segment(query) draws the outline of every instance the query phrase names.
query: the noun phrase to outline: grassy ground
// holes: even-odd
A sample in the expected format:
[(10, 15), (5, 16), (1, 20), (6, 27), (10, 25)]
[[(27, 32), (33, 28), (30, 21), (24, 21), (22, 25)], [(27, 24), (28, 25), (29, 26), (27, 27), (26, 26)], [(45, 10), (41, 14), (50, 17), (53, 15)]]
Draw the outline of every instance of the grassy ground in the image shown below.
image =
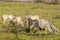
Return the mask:
[[(33, 34), (27, 33), (29, 34), (24, 34), (18, 33), (19, 37), (20, 40), (60, 40), (60, 4), (50, 4), (36, 3), (27, 3), (13, 2), (0, 2), (0, 17), (4, 14), (10, 14), (22, 16), (22, 18), (26, 15), (30, 14), (35, 15), (35, 14), (39, 15), (40, 19), (48, 19), (52, 20), (52, 21), (56, 27), (57, 29), (58, 27), (58, 31), (59, 30), (57, 35), (49, 35), (45, 36), (41, 35), (43, 36), (38, 36), (38, 34)], [(0, 33), (0, 40), (17, 40), (14, 34), (13, 33), (9, 33), (3, 32), (5, 33)], [(2, 29), (1, 23), (0, 25), (0, 29)], [(0, 20), (1, 22), (1, 17)]]

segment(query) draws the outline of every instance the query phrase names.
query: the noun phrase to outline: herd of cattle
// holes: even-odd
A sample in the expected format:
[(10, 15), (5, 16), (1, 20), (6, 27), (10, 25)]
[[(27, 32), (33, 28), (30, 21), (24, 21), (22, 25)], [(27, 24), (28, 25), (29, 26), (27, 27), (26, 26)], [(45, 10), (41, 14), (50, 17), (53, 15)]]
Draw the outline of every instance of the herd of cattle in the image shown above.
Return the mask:
[(37, 15), (30, 15), (24, 16), (24, 20), (22, 20), (21, 16), (11, 15), (2, 15), (2, 18), (3, 24), (6, 24), (6, 20), (8, 25), (11, 23), (12, 20), (15, 24), (16, 22), (16, 25), (24, 28), (25, 27), (29, 27), (30, 29), (30, 30), (35, 28), (36, 27), (40, 30), (44, 30), (46, 34), (46, 30), (47, 31), (52, 34), (56, 34), (58, 30), (53, 24), (50, 20), (46, 19), (39, 19), (39, 16)]

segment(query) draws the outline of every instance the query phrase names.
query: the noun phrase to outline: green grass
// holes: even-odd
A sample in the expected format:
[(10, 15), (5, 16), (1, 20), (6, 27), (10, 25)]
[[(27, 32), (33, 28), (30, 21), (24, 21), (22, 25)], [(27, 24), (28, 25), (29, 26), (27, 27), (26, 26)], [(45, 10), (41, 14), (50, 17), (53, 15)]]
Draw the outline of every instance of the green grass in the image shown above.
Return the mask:
[[(60, 40), (60, 19), (56, 18), (58, 19), (53, 18), (56, 17), (58, 14), (60, 17), (60, 4), (50, 4), (36, 3), (32, 4), (34, 3), (27, 3), (13, 2), (0, 2), (0, 17), (5, 14), (10, 14), (22, 16), (22, 18), (26, 15), (30, 14), (35, 15), (35, 14), (39, 15), (40, 19), (48, 19), (52, 20), (52, 21), (56, 27), (57, 29), (58, 27), (58, 31), (59, 31), (57, 35), (52, 35), (42, 36), (38, 36), (33, 34), (33, 35), (29, 33), (28, 34), (24, 34), (18, 33), (19, 37), (20, 40)], [(0, 33), (0, 40), (17, 40), (14, 34), (12, 33)], [(0, 26), (0, 30), (2, 28), (1, 24)], [(1, 22), (1, 17), (0, 20)], [(29, 36), (29, 34), (30, 34), (30, 35)]]

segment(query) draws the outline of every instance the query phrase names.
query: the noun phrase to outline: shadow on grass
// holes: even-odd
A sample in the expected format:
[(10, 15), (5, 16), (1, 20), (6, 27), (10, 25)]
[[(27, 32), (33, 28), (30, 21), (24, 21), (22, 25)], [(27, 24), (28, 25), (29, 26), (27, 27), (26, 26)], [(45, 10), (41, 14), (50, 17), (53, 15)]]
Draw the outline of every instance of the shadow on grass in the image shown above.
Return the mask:
[(45, 34), (47, 35), (43, 34), (27, 34), (25, 35), (34, 36), (43, 36), (41, 37), (50, 35), (52, 34)]

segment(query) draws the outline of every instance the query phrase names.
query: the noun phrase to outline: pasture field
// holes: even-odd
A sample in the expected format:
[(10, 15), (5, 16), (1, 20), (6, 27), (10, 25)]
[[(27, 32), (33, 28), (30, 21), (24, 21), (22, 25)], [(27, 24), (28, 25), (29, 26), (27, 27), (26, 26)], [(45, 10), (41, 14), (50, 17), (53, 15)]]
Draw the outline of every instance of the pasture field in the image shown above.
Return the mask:
[[(56, 27), (57, 29), (58, 27), (58, 33), (55, 35), (49, 35), (43, 36), (45, 35), (39, 36), (38, 37), (38, 33), (31, 33), (33, 34), (29, 33), (18, 33), (18, 36), (20, 40), (60, 40), (60, 4), (50, 4), (36, 3), (27, 3), (13, 2), (0, 2), (0, 23), (2, 22), (1, 16), (5, 14), (9, 14), (21, 16), (22, 18), (26, 15), (31, 15), (29, 14), (33, 15), (37, 15), (35, 14), (39, 15), (40, 19), (50, 19)], [(0, 40), (17, 40), (14, 33), (0, 32)], [(0, 28), (0, 30), (4, 30), (4, 27), (1, 26), (4, 26), (0, 24)]]

